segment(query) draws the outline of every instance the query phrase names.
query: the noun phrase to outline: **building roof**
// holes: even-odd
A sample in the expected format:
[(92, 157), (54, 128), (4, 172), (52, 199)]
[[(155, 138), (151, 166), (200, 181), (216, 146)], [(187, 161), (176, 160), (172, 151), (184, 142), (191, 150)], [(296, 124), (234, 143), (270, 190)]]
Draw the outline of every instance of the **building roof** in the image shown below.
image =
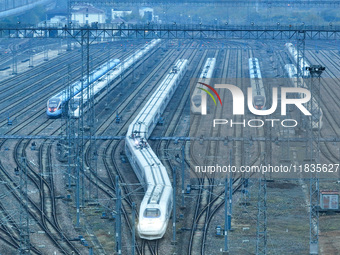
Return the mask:
[(149, 7), (140, 7), (139, 10), (153, 10), (153, 8)]
[(88, 7), (82, 7), (78, 9), (74, 10), (73, 8), (72, 13), (81, 14), (102, 14), (106, 13), (102, 10), (95, 8), (91, 6), (86, 6)]
[(112, 12), (116, 11), (121, 12), (129, 12), (133, 10), (131, 9), (120, 9), (115, 8), (111, 9)]

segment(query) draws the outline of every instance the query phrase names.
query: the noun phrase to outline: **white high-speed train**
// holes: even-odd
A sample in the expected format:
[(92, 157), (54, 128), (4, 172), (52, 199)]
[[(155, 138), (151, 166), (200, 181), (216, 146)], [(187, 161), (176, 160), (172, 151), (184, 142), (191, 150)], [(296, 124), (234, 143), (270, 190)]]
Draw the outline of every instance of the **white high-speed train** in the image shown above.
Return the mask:
[[(160, 43), (161, 39), (155, 39), (150, 42), (121, 62), (113, 69), (109, 72), (103, 78), (96, 81), (91, 84), (90, 87), (94, 96), (95, 96), (100, 92), (104, 90), (109, 84), (117, 78), (123, 73), (127, 70), (135, 63), (148, 54), (156, 45)], [(72, 105), (70, 105), (69, 110), (69, 116), (76, 118), (79, 118), (80, 114), (80, 109), (81, 93), (78, 93), (73, 99)], [(86, 106), (88, 97), (87, 94), (87, 88), (83, 92), (83, 105)], [(88, 110), (85, 106), (84, 111)]]
[(204, 83), (209, 85), (209, 79), (212, 78), (213, 71), (215, 66), (216, 60), (215, 58), (208, 58), (204, 66), (201, 74), (198, 80), (195, 88), (192, 94), (191, 99), (191, 109), (192, 113), (196, 114), (200, 114), (201, 112), (201, 107), (202, 95), (203, 91), (201, 89), (205, 86), (201, 84), (198, 82)]
[(151, 134), (162, 114), (165, 108), (172, 97), (187, 69), (187, 64), (188, 60), (184, 59), (179, 59), (154, 93), (136, 117), (129, 126), (125, 140), (125, 148), (126, 154), (135, 173), (139, 180), (142, 184), (146, 192), (140, 206), (139, 215), (139, 221), (137, 225), (137, 230), (141, 238), (150, 240), (162, 238), (166, 230), (173, 203), (172, 186), (166, 169), (148, 144), (147, 140)]
[(258, 110), (262, 110), (265, 106), (266, 102), (266, 98), (264, 86), (262, 80), (262, 78), (258, 59), (256, 58), (249, 58), (248, 62), (249, 66), (250, 82), (252, 89), (252, 101), (254, 108)]
[[(290, 55), (291, 55), (295, 62), (296, 65), (298, 61), (298, 54), (296, 49), (292, 43), (286, 43), (285, 46), (287, 49)], [(300, 66), (301, 72), (303, 77), (308, 77), (310, 74), (308, 70), (305, 68), (310, 66), (308, 62), (305, 59), (301, 58), (300, 61)]]
[[(83, 82), (83, 88), (81, 80), (79, 80), (72, 84), (70, 87), (63, 90), (50, 98), (47, 102), (47, 108), (46, 112), (48, 117), (52, 118), (56, 117), (60, 117), (65, 110), (67, 110), (66, 104), (71, 98), (80, 93), (82, 89), (86, 89), (87, 87), (92, 85), (93, 83), (97, 81), (111, 70), (115, 68), (121, 61), (118, 59), (113, 59), (102, 65), (92, 72), (91, 71), (88, 84), (87, 81)], [(85, 79), (85, 77), (82, 78)]]
[[(111, 82), (121, 75), (124, 72), (130, 68), (133, 63), (135, 63), (148, 54), (162, 39), (155, 39), (153, 40), (131, 55), (122, 63), (121, 63), (119, 59), (114, 59), (107, 62), (103, 64), (95, 70), (90, 73), (89, 85), (85, 80), (83, 87), (83, 104), (86, 105), (88, 97), (87, 94), (87, 90), (88, 88), (92, 91), (94, 96), (95, 96), (107, 86)], [(47, 108), (46, 112), (49, 117), (60, 117), (65, 110), (71, 117), (79, 118), (80, 113), (81, 89), (81, 81), (77, 81), (70, 86), (72, 88), (66, 88), (55, 95), (48, 100), (47, 104)], [(66, 107), (68, 102), (72, 103)], [(83, 77), (84, 81), (87, 77)]]
[[(310, 101), (310, 102), (305, 105), (306, 109), (313, 115), (311, 117), (313, 130), (317, 130), (318, 128), (322, 129), (322, 122), (323, 112), (317, 101), (313, 96)], [(301, 86), (300, 87), (308, 89), (308, 88), (305, 82), (302, 78), (298, 78), (300, 79), (300, 84), (299, 83), (298, 85), (299, 81), (297, 77), (297, 69), (295, 65), (293, 64), (285, 64), (285, 69), (294, 87), (298, 87), (301, 84)]]

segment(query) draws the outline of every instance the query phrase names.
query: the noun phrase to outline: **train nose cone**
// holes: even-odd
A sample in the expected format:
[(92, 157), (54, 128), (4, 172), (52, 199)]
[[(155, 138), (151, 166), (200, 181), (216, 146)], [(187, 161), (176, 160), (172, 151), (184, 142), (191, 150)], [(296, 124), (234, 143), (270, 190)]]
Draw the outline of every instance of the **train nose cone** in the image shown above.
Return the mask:
[(164, 234), (165, 232), (166, 226), (165, 222), (159, 221), (158, 222), (148, 221), (149, 222), (144, 222), (139, 224), (138, 227), (138, 231), (139, 233), (142, 238), (153, 239), (161, 238)]
[(143, 232), (156, 231), (154, 232), (160, 231), (163, 227), (163, 222), (150, 222), (152, 221), (149, 222), (140, 224), (140, 230)]

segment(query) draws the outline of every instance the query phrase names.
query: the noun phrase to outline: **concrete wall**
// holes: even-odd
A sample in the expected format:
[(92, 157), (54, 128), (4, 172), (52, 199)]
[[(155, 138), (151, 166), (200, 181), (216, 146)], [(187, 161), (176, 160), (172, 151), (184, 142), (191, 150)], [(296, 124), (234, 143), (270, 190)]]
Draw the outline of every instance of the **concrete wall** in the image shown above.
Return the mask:
[(103, 23), (105, 23), (105, 15), (103, 14), (99, 14), (91, 13), (86, 16), (86, 14), (84, 13), (73, 13), (72, 16), (72, 21), (74, 21), (80, 24), (90, 24), (94, 22)]

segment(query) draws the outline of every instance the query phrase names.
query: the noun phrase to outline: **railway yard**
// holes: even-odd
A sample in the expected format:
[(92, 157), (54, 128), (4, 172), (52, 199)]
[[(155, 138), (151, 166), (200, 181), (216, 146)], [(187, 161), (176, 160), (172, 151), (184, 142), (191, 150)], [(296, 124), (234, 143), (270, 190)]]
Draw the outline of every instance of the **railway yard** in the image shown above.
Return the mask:
[[(261, 120), (245, 107), (245, 115), (232, 115), (232, 94), (226, 90), (216, 89), (222, 101), (214, 103), (208, 95), (208, 115), (191, 114), (190, 109), (192, 94), (208, 58), (216, 59), (210, 84), (234, 84), (245, 93), (250, 86), (249, 59), (257, 57), (267, 97), (267, 110), (272, 103), (271, 93), (273, 87), (293, 86), (285, 70), (285, 65), (295, 63), (285, 46), (286, 40), (192, 40), (188, 39), (162, 40), (105, 86), (83, 109), (82, 118), (70, 118), (66, 112), (60, 118), (49, 118), (46, 114), (46, 104), (50, 98), (80, 79), (87, 69), (91, 72), (112, 59), (119, 59), (122, 64), (134, 53), (153, 41), (144, 39), (92, 43), (89, 47), (88, 66), (82, 59), (82, 49), (74, 42), (71, 50), (67, 51), (66, 41), (32, 39), (1, 39), (2, 51), (10, 50), (15, 43), (23, 45), (16, 51), (17, 74), (12, 75), (12, 58), (3, 53), (0, 58), (0, 254), (14, 254), (29, 242), (30, 254), (222, 254), (226, 238), (218, 233), (219, 227), (224, 230), (226, 206), (231, 213), (231, 228), (228, 232), (228, 246), (230, 254), (256, 254), (260, 202), (259, 182), (265, 181), (254, 175), (234, 173), (227, 184), (224, 174), (197, 174), (193, 165), (213, 165), (257, 166), (265, 162), (274, 165), (301, 165), (306, 159), (307, 142), (278, 140), (274, 138), (304, 138), (308, 128), (285, 128), (280, 124), (255, 128), (239, 125), (219, 125), (214, 129), (211, 124), (213, 119), (228, 119), (239, 123), (246, 119)], [(138, 116), (168, 74), (180, 72), (175, 65), (179, 59), (187, 59), (186, 69), (163, 112), (157, 115), (151, 135), (139, 138), (138, 150), (151, 149), (165, 168), (174, 192), (173, 204), (166, 213), (169, 221), (164, 236), (155, 240), (140, 239), (136, 226), (141, 220), (140, 206), (145, 194), (145, 183), (140, 184), (126, 152), (125, 139), (129, 126)], [(310, 187), (309, 177), (296, 174), (277, 178), (267, 175), (266, 186), (266, 216), (267, 254), (309, 254), (310, 215), (309, 211)], [(340, 136), (340, 89), (340, 51), (335, 41), (306, 40), (304, 59), (312, 65), (319, 64), (326, 68), (322, 75), (318, 104), (322, 111), (322, 129), (320, 124), (319, 162), (329, 164), (339, 164), (340, 157), (339, 142), (326, 142), (321, 139)], [(319, 254), (340, 254), (340, 213), (319, 212)], [(319, 180), (320, 190), (339, 191), (340, 172), (336, 172)], [(285, 118), (308, 122), (308, 118), (301, 117), (299, 109), (289, 109)], [(283, 117), (277, 109), (270, 118), (282, 121)], [(232, 194), (232, 203), (225, 206), (227, 190)], [(41, 61), (46, 51), (50, 52), (48, 61)], [(270, 137), (271, 140), (256, 140), (255, 137)], [(179, 137), (196, 137), (189, 141)], [(222, 139), (212, 141), (209, 137), (217, 137)], [(35, 60), (32, 51), (40, 57)], [(104, 75), (102, 80), (108, 79), (109, 75)], [(81, 158), (73, 159), (74, 154)]]

